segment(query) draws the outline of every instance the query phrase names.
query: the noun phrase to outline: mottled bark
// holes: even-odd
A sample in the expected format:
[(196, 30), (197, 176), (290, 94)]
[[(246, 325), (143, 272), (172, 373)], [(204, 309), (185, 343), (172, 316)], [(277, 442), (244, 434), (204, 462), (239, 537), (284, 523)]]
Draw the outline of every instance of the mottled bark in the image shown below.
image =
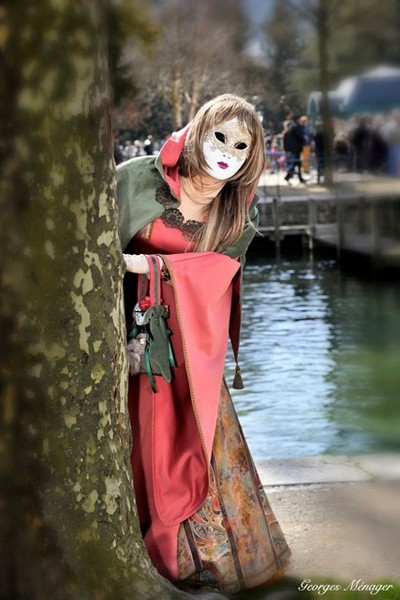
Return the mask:
[(117, 231), (107, 61), (100, 0), (87, 2), (14, 0), (0, 8), (1, 94), (0, 134), (1, 146), (1, 230), (2, 250), (0, 254), (1, 298), (1, 338), (0, 495), (1, 597), (9, 599), (142, 599), (186, 597), (167, 584), (151, 566), (140, 533), (136, 516), (129, 459), (130, 436), (126, 406), (127, 374), (122, 298), (122, 260)]

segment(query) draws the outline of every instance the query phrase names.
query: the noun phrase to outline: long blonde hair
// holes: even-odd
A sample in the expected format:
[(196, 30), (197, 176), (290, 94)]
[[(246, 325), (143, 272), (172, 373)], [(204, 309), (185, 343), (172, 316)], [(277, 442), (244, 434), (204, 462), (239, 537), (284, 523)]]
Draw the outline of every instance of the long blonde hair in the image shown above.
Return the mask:
[(209, 205), (207, 226), (202, 230), (196, 242), (196, 251), (222, 251), (236, 242), (242, 234), (248, 214), (250, 195), (254, 192), (260, 177), (265, 167), (264, 138), (262, 124), (254, 106), (241, 97), (231, 94), (223, 94), (211, 100), (201, 107), (190, 125), (180, 163), (182, 176), (190, 178), (207, 174), (206, 169), (207, 165), (203, 153), (203, 144), (206, 133), (220, 124), (227, 121), (237, 118), (239, 122), (245, 125), (252, 138), (252, 142), (248, 157), (240, 169), (232, 178), (227, 180), (220, 192)]

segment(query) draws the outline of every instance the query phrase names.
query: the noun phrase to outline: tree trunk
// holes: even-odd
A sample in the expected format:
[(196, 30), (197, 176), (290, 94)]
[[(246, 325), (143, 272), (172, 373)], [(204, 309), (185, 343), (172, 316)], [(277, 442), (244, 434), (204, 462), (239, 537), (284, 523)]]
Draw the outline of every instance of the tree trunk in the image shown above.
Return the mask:
[(319, 0), (317, 12), (317, 25), (318, 41), (321, 97), (321, 115), (323, 123), (324, 149), (324, 183), (330, 186), (333, 182), (333, 148), (331, 115), (328, 92), (329, 90), (329, 73), (328, 46), (330, 33), (329, 29), (327, 0)]
[(188, 116), (188, 122), (192, 122), (199, 107), (202, 89), (204, 81), (204, 40), (207, 39), (206, 32), (207, 32), (205, 4), (197, 2), (193, 5), (194, 28), (193, 53), (194, 54), (193, 77), (192, 87), (190, 97)]
[(129, 460), (130, 434), (126, 403), (127, 371), (122, 296), (122, 259), (117, 229), (107, 61), (101, 0), (88, 2), (14, 0), (0, 10), (4, 21), (0, 31), (2, 111), (0, 116), (1, 140), (1, 236), (0, 271), (2, 291), (0, 315), (2, 337), (1, 368), (2, 411), (0, 418), (1, 520), (1, 598), (22, 600), (71, 599), (122, 599), (149, 600), (187, 597), (157, 575), (149, 560), (137, 521)]
[(183, 124), (182, 107), (182, 78), (178, 65), (173, 73), (172, 86), (172, 95), (171, 99), (172, 103), (172, 110), (174, 130), (178, 130), (182, 128)]

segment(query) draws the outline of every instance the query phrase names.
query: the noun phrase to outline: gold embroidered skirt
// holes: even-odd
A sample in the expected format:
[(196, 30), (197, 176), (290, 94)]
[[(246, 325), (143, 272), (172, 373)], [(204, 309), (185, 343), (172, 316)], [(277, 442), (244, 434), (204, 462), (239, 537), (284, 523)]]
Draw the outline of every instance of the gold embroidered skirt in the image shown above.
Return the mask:
[(222, 389), (210, 471), (210, 490), (205, 502), (197, 512), (180, 525), (178, 537), (178, 560), (179, 578), (184, 587), (210, 586), (229, 593), (256, 587), (278, 578), (283, 574), (290, 555), (290, 551), (279, 525), (272, 511), (255, 467), (235, 411), (229, 391), (225, 384)]

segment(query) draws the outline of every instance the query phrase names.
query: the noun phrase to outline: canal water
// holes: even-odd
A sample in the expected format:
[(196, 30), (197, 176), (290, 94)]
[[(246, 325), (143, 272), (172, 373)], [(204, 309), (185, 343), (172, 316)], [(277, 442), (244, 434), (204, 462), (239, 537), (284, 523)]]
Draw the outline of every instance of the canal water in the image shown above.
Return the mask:
[[(244, 299), (240, 359), (245, 389), (233, 392), (234, 402), (254, 459), (283, 458), (324, 454), (350, 454), (400, 450), (400, 281), (375, 281), (344, 273), (332, 259), (250, 258), (247, 263), (244, 278)], [(233, 362), (228, 360), (227, 377), (231, 383), (233, 375)]]

